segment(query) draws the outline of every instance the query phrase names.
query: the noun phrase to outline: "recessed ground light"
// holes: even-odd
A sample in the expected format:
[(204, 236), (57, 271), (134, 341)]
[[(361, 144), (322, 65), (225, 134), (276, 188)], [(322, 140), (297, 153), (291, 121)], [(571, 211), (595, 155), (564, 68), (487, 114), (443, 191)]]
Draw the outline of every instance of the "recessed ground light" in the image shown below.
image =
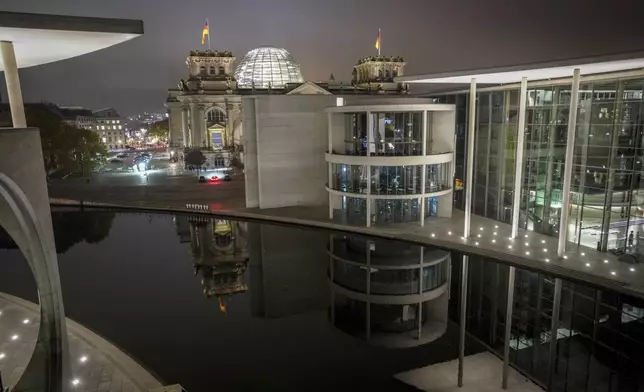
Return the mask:
[(480, 231), (483, 231), (485, 229), (482, 227), (480, 227)]
[(84, 356), (80, 357), (79, 361), (82, 363), (83, 363), (87, 362), (88, 358), (87, 356)]
[(19, 339), (19, 335), (15, 334), (11, 336), (11, 340), (13, 340), (14, 341)]
[(634, 267), (630, 267), (629, 269), (631, 272), (635, 272), (635, 268)]
[(465, 240), (465, 237), (461, 237), (462, 240)]
[(615, 271), (611, 271), (612, 276), (613, 275), (616, 275), (616, 272)]
[(497, 232), (495, 232), (492, 234), (496, 236), (497, 234)]
[(492, 243), (495, 243), (497, 241), (494, 239), (492, 239)]
[(510, 240), (514, 240), (514, 238), (512, 237), (507, 238)]
[(606, 258), (604, 261), (604, 263), (608, 263), (609, 262)]
[(478, 240), (476, 243), (475, 241), (475, 245), (478, 246), (479, 244)]
[(448, 231), (448, 235), (452, 235), (452, 232), (450, 231)]
[(589, 263), (584, 264), (587, 266), (585, 267), (589, 267), (592, 265)]
[(498, 225), (493, 226), (496, 228), (498, 228)]
[(2, 359), (6, 357), (6, 354), (4, 353), (0, 353), (0, 359)]
[(512, 245), (508, 245), (508, 248), (511, 249), (512, 249)]
[(30, 320), (28, 319), (24, 319), (23, 322), (23, 324), (29, 324), (30, 322)]
[(549, 262), (550, 261), (547, 257), (545, 260), (545, 262)]
[(547, 242), (544, 240), (541, 241), (543, 245), (544, 244)]
[(525, 242), (525, 246), (529, 246), (529, 243), (527, 242)]
[(432, 232), (431, 237), (435, 237), (435, 234), (433, 233)]
[(525, 254), (528, 255), (531, 253), (528, 251), (526, 251)]
[(477, 237), (480, 238), (481, 238), (481, 234), (478, 234)]
[(74, 378), (76, 379), (73, 379), (71, 383), (72, 383), (73, 386), (78, 386), (80, 384), (80, 380), (78, 378)]
[(543, 248), (543, 252), (547, 252), (547, 248)]
[(585, 253), (583, 252), (582, 251), (581, 256), (585, 256)]
[(564, 255), (563, 258), (566, 259), (569, 257), (566, 255)]

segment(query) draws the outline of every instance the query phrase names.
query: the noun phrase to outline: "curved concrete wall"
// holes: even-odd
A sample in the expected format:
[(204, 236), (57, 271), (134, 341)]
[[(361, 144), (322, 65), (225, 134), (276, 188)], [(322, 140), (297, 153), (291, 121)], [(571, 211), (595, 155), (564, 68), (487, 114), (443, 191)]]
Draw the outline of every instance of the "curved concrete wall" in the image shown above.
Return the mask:
[(64, 311), (57, 262), (41, 146), (40, 135), (36, 128), (0, 130), (0, 225), (9, 233), (25, 256), (37, 284), (40, 306), (40, 326), (38, 339), (31, 360), (13, 391), (59, 391), (66, 390), (68, 386), (68, 350)]

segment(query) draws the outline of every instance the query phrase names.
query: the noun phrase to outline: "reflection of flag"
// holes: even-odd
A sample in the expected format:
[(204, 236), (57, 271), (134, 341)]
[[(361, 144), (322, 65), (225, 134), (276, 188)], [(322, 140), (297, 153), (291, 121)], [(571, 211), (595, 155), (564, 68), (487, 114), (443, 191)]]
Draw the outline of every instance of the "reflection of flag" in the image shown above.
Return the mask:
[(375, 45), (375, 48), (378, 49), (380, 49), (380, 41), (381, 37), (380, 30), (379, 28), (377, 38)]
[(208, 21), (206, 21), (205, 25), (202, 32), (202, 39), (201, 43), (204, 44), (206, 39), (206, 36), (209, 36), (209, 30)]

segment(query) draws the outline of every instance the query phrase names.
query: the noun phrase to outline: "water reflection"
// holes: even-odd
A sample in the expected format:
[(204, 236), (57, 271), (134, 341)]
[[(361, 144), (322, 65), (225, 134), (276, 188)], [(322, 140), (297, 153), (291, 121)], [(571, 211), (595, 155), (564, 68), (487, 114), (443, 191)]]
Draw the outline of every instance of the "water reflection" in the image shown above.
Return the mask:
[[(99, 243), (108, 237), (115, 216), (115, 212), (105, 212), (98, 214), (93, 214), (80, 211), (54, 211), (52, 214), (52, 222), (55, 229), (54, 234), (57, 253), (64, 254), (77, 243), (85, 242), (89, 244)], [(0, 225), (0, 249), (17, 249), (17, 245), (5, 230)]]
[(218, 301), (220, 312), (227, 313), (227, 300), (231, 295), (248, 291), (248, 286), (244, 281), (243, 276), (248, 267), (248, 230), (246, 222), (233, 221), (224, 219), (213, 219), (202, 217), (176, 216), (174, 219), (177, 230), (183, 240), (182, 230), (188, 223), (189, 229), (189, 239), (191, 246), (191, 253), (195, 275), (200, 275), (205, 298), (216, 297)]

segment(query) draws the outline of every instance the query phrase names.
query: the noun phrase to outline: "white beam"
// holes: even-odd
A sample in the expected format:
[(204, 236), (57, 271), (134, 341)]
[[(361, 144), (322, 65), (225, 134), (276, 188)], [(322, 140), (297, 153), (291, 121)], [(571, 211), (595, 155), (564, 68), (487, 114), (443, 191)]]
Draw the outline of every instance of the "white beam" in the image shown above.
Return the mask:
[(14, 129), (15, 128), (26, 128), (26, 121), (19, 77), (14, 47), (12, 42), (4, 41), (0, 41), (0, 50), (2, 57), (3, 66), (12, 119)]
[(570, 100), (566, 150), (562, 193), (561, 214), (559, 229), (558, 250), (558, 256), (562, 257), (565, 251), (567, 239), (568, 220), (569, 214), (568, 208), (570, 201), (570, 192), (572, 175), (574, 147), (578, 104), (580, 77), (580, 69), (574, 69), (573, 78), (571, 89), (571, 96)]
[(467, 142), (466, 174), (465, 185), (465, 207), (464, 232), (463, 236), (466, 238), (470, 236), (471, 222), (471, 209), (473, 189), (474, 185), (473, 180), (474, 151), (476, 111), (476, 79), (472, 78), (470, 83), (469, 102), (468, 127)]
[(511, 237), (515, 239), (518, 235), (518, 231), (520, 212), (521, 196), (521, 192), (523, 180), (523, 161), (524, 151), (525, 129), (527, 98), (527, 78), (523, 77), (521, 81), (519, 114), (517, 130), (517, 138), (515, 160), (515, 178), (513, 200), (513, 205), (512, 226)]

